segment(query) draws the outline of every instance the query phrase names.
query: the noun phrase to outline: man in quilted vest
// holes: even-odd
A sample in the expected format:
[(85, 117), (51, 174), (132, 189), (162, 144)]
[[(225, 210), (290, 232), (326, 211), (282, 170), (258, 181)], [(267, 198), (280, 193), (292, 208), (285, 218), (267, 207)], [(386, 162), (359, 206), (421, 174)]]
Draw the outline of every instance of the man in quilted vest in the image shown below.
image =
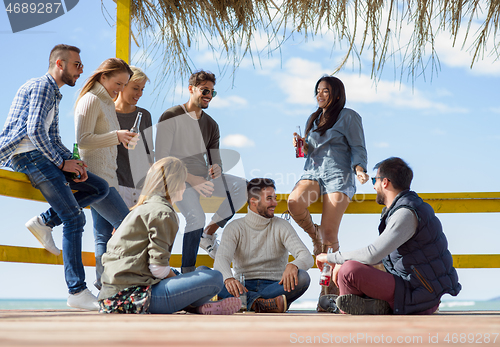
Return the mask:
[[(430, 205), (426, 203), (414, 192), (409, 189), (414, 173), (403, 159), (391, 157), (374, 166), (378, 173), (372, 179), (377, 194), (376, 202), (385, 206), (379, 227), (379, 236), (369, 245), (354, 251), (318, 255), (316, 259), (319, 269), (323, 268), (323, 264), (327, 262), (334, 266), (332, 278), (338, 285), (341, 294), (336, 300), (336, 304), (343, 312), (351, 314), (431, 314), (438, 309), (441, 296), (447, 293), (456, 296), (460, 291), (461, 287), (441, 224)], [(382, 262), (386, 271), (381, 271), (371, 266)]]

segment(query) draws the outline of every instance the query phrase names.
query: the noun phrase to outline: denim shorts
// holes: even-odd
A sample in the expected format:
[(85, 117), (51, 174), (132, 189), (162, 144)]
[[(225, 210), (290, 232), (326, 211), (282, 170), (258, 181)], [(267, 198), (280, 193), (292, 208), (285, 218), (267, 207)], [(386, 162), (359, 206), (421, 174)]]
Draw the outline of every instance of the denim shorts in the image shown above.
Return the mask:
[(317, 173), (312, 170), (308, 170), (301, 176), (299, 180), (310, 180), (318, 182), (320, 189), (320, 194), (323, 195), (338, 192), (345, 194), (351, 200), (356, 191), (356, 188), (353, 173), (344, 174), (340, 172), (333, 173), (327, 177), (323, 177)]

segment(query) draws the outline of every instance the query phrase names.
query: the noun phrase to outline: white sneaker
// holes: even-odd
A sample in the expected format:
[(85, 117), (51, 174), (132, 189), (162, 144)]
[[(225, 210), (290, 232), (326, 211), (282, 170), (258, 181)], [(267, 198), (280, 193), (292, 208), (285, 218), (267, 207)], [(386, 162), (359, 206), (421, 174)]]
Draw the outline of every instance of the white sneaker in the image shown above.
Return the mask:
[(217, 235), (215, 232), (213, 235), (209, 235), (205, 233), (203, 233), (200, 240), (200, 247), (206, 251), (211, 258), (215, 259), (216, 253), (219, 246), (219, 242), (217, 239)]
[(31, 233), (35, 236), (45, 249), (56, 256), (60, 254), (60, 250), (56, 246), (53, 239), (52, 234), (52, 228), (45, 225), (41, 217), (40, 216), (36, 216), (26, 222), (25, 226), (29, 229)]
[(67, 301), (67, 304), (69, 307), (83, 309), (93, 311), (99, 311), (99, 305), (96, 297), (86, 288), (82, 291), (76, 294), (70, 294)]

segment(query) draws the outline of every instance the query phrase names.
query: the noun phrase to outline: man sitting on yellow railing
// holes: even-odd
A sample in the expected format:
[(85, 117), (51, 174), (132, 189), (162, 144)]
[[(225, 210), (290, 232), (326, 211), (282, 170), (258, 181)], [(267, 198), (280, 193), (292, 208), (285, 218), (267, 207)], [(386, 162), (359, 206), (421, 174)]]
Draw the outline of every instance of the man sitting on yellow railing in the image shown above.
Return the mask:
[[(52, 227), (63, 223), (63, 257), (66, 282), (70, 293), (67, 304), (72, 307), (98, 311), (97, 299), (87, 288), (85, 282), (85, 274), (81, 256), (82, 246), (82, 235), (85, 223), (85, 217), (82, 208), (101, 200), (108, 194), (108, 184), (100, 178), (87, 171), (85, 163), (80, 160), (72, 160), (72, 153), (63, 145), (59, 134), (58, 111), (62, 96), (59, 89), (65, 85), (74, 86), (83, 70), (78, 47), (57, 44), (52, 50), (49, 59), (49, 71), (44, 76), (30, 80), (19, 89), (15, 97), (3, 130), (0, 136), (0, 164), (26, 174), (35, 188), (39, 189), (52, 208), (27, 222), (26, 226), (48, 251), (56, 255), (60, 253), (52, 237)], [(72, 189), (78, 191), (73, 194)]]

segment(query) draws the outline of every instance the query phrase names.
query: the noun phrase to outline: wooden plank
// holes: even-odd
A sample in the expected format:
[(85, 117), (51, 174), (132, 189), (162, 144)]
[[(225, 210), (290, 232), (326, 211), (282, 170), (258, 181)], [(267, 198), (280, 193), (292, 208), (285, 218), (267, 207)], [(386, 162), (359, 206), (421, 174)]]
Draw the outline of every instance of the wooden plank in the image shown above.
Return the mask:
[(122, 59), (128, 63), (130, 63), (131, 22), (131, 13), (130, 9), (131, 5), (131, 0), (117, 0), (117, 17), (116, 40), (116, 57)]
[(453, 263), (455, 268), (500, 268), (500, 254), (477, 254), (473, 255), (453, 255)]
[[(42, 248), (36, 248), (12, 246), (0, 245), (0, 262), (32, 263), (35, 264), (61, 265), (63, 264), (62, 254), (56, 256)], [(500, 268), (500, 254), (469, 254), (465, 255), (453, 255), (454, 266), (457, 268)], [(200, 254), (197, 258), (196, 266), (204, 265), (209, 267), (213, 267), (214, 260), (206, 254)], [(82, 252), (82, 259), (84, 266), (95, 266), (95, 258), (93, 252)], [(181, 254), (172, 254), (170, 260), (171, 267), (181, 267)], [(293, 261), (293, 256), (289, 255), (289, 261)]]
[[(54, 255), (43, 248), (38, 248), (24, 247), (0, 245), (0, 261), (5, 262), (28, 263), (54, 265), (63, 265), (63, 258), (62, 253), (57, 256)], [(93, 252), (82, 252), (82, 261), (85, 266), (95, 266), (95, 257)]]
[(417, 346), (498, 346), (500, 320), (499, 311), (444, 311), (431, 315), (388, 315), (384, 316), (329, 314), (294, 309), (294, 303), (288, 313), (260, 313), (248, 312), (225, 315), (206, 316), (197, 314), (147, 314), (143, 315), (109, 314), (74, 309), (0, 310), (0, 346), (65, 346), (78, 347), (101, 346), (187, 346), (218, 346), (222, 347), (269, 346), (275, 347), (306, 346), (398, 346), (402, 347)]
[(0, 195), (3, 195), (18, 198), (45, 202), (46, 201), (41, 193), (38, 189), (33, 188), (28, 178), (25, 174), (6, 170), (0, 169)]

